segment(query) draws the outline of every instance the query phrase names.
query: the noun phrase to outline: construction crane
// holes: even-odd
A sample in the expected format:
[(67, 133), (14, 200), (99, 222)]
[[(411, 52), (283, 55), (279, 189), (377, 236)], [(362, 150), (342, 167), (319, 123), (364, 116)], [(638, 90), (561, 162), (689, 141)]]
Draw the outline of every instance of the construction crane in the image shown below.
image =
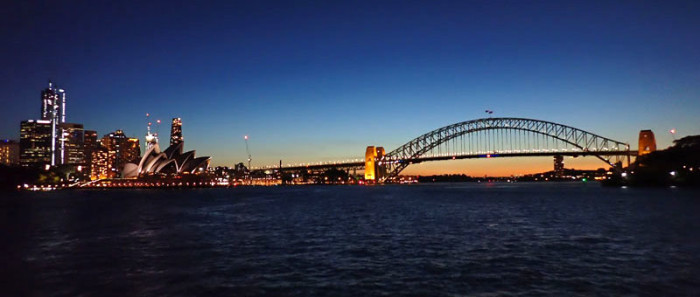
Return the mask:
[(249, 150), (248, 141), (248, 135), (246, 135), (244, 136), (246, 147), (246, 152), (248, 156), (248, 170), (251, 170), (251, 162), (252, 160), (251, 155)]

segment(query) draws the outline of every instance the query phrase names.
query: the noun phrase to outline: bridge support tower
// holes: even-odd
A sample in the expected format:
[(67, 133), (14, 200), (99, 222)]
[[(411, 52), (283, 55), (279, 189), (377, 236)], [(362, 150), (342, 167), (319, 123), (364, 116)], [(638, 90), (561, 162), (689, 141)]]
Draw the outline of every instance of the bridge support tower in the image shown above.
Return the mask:
[(381, 164), (381, 160), (386, 154), (385, 149), (382, 147), (368, 146), (366, 150), (365, 159), (365, 173), (364, 173), (366, 181), (378, 181), (382, 179), (387, 173), (386, 164)]
[(650, 130), (641, 130), (639, 134), (639, 138), (638, 157), (656, 151), (656, 143), (654, 133)]

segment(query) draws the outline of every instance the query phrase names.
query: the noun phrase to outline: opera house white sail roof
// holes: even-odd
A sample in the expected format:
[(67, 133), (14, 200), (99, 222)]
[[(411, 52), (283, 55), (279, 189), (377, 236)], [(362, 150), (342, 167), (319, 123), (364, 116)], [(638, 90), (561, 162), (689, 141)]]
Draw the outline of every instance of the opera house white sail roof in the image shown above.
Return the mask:
[(202, 157), (196, 158), (194, 150), (183, 153), (183, 146), (184, 142), (180, 142), (169, 147), (164, 151), (161, 152), (158, 143), (155, 143), (146, 151), (138, 164), (128, 163), (124, 166), (122, 173), (122, 178), (135, 178), (147, 174), (163, 173), (164, 174), (175, 174), (194, 173), (200, 171), (205, 171), (209, 165), (210, 157)]

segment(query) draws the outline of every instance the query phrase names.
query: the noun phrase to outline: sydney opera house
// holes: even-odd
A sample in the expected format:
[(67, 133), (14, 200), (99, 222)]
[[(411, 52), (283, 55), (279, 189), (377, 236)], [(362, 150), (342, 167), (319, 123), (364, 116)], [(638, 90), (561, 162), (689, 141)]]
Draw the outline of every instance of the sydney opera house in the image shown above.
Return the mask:
[(183, 153), (183, 142), (176, 143), (168, 147), (165, 151), (161, 151), (157, 142), (150, 145), (138, 164), (128, 163), (124, 166), (122, 173), (122, 178), (135, 178), (151, 174), (191, 174), (206, 171), (209, 165), (210, 157), (202, 157), (196, 158), (194, 150)]

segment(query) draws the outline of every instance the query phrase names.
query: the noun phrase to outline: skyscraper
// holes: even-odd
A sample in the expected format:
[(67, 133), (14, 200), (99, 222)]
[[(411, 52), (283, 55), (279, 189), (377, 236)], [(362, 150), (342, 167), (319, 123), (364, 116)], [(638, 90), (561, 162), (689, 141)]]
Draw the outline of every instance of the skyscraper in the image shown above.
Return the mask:
[(171, 126), (170, 143), (171, 146), (177, 144), (178, 144), (184, 141), (184, 139), (182, 135), (182, 123), (181, 118), (174, 118), (173, 117)]
[(48, 88), (41, 91), (41, 108), (40, 119), (23, 121), (20, 126), (20, 163), (24, 166), (36, 166), (70, 164), (80, 164), (84, 161), (82, 125), (66, 123), (66, 91), (57, 87), (50, 81)]
[(93, 161), (92, 156), (92, 152), (99, 148), (99, 144), (97, 136), (98, 136), (97, 132), (92, 130), (85, 130), (84, 133), (83, 144), (85, 160), (85, 163), (87, 171), (92, 173), (92, 165)]
[(59, 125), (61, 132), (59, 141), (60, 145), (59, 154), (59, 159), (58, 164), (80, 165), (85, 163), (84, 142), (84, 130), (82, 124), (68, 123), (62, 123)]
[(126, 141), (127, 137), (125, 135), (122, 130), (115, 130), (117, 131), (104, 135), (101, 141), (101, 146), (108, 151), (109, 159), (110, 172), (109, 177), (115, 177), (117, 173), (121, 171), (119, 167), (119, 161), (121, 154), (121, 149)]
[(99, 146), (91, 151), (90, 156), (91, 161), (90, 166), (90, 180), (110, 178), (117, 176), (115, 172), (111, 171), (112, 165), (115, 159), (114, 156), (110, 156), (109, 151), (103, 147)]
[(66, 102), (66, 95), (63, 89), (54, 88), (53, 83), (49, 80), (49, 86), (41, 92), (42, 105), (41, 112), (41, 119), (50, 121), (52, 126), (51, 129), (52, 134), (51, 139), (51, 156), (50, 165), (62, 164), (61, 162), (56, 160), (56, 158), (63, 155), (62, 151), (59, 155), (58, 140), (62, 138), (62, 131), (58, 131), (58, 125), (65, 122), (66, 114), (65, 110)]
[(561, 177), (564, 175), (564, 164), (563, 159), (564, 159), (562, 155), (555, 155), (554, 158), (554, 172), (555, 176), (560, 178)]
[(50, 120), (27, 120), (20, 123), (20, 164), (23, 166), (35, 166), (40, 167), (51, 163), (53, 153), (52, 148), (53, 139), (52, 124)]
[(114, 132), (104, 135), (101, 141), (102, 146), (107, 150), (109, 156), (110, 172), (109, 177), (117, 177), (122, 171), (123, 167), (126, 163), (133, 162), (140, 159), (140, 147), (138, 138), (130, 138), (126, 136), (122, 130), (117, 130)]
[(62, 119), (61, 122), (65, 122), (65, 91), (62, 89), (54, 88), (53, 82), (49, 81), (49, 87), (41, 91), (41, 99), (42, 103), (41, 110), (41, 120), (50, 120), (54, 118), (54, 110), (56, 113), (55, 115), (57, 119)]
[(123, 164), (136, 161), (136, 160), (140, 160), (141, 156), (140, 151), (140, 144), (138, 138), (127, 138), (125, 145), (122, 150), (123, 151), (122, 156)]

